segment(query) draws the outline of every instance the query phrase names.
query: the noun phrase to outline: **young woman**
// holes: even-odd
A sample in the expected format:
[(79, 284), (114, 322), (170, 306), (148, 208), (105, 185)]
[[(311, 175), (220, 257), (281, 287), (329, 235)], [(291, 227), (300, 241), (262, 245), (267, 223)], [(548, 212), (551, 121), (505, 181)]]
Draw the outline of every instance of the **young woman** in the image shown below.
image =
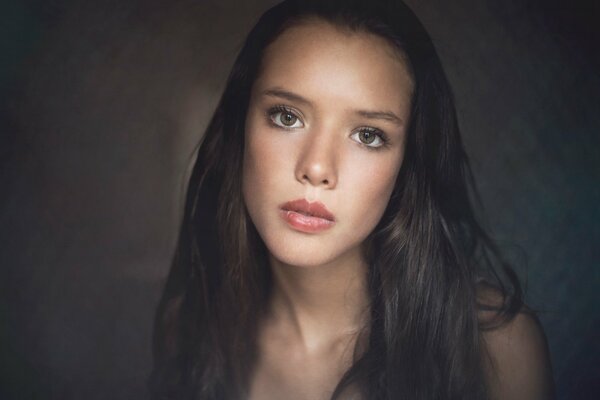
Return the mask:
[(173, 265), (157, 312), (155, 338), (155, 366), (151, 382), (156, 399), (551, 399), (552, 382), (544, 335), (522, 303), (519, 282), (476, 222), (469, 200), (470, 172), (459, 134), (451, 92), (430, 38), (413, 13), (399, 1), (344, 1), (285, 1), (266, 12), (249, 35), (235, 63), (222, 98), (204, 136), (190, 180), (184, 217)]

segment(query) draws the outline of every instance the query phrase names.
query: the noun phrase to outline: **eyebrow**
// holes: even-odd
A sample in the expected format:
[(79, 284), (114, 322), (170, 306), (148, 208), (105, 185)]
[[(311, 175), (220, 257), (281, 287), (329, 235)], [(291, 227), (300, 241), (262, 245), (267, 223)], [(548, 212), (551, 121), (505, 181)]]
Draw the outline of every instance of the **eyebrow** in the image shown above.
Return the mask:
[(359, 115), (369, 119), (380, 119), (389, 121), (401, 126), (405, 125), (404, 124), (403, 120), (391, 111), (376, 111), (358, 110), (353, 111)]
[(297, 94), (284, 90), (280, 88), (276, 87), (276, 88), (269, 89), (264, 91), (263, 94), (272, 97), (277, 97), (292, 101), (309, 105), (312, 103), (303, 97)]
[[(369, 119), (377, 119), (389, 121), (403, 127), (404, 123), (403, 120), (394, 113), (390, 111), (380, 111), (362, 110), (353, 110), (353, 113)], [(263, 91), (263, 95), (280, 98), (308, 105), (312, 105), (312, 103), (307, 99), (295, 93), (283, 89), (278, 87), (277, 87)]]

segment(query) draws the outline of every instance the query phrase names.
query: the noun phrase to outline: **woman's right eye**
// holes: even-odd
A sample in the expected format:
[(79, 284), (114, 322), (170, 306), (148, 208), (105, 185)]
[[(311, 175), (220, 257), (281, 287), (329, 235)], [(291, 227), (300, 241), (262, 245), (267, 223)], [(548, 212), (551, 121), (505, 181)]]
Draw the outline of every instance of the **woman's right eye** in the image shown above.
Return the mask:
[(292, 110), (285, 107), (276, 107), (268, 111), (271, 122), (277, 126), (287, 129), (302, 128), (303, 124), (300, 119)]

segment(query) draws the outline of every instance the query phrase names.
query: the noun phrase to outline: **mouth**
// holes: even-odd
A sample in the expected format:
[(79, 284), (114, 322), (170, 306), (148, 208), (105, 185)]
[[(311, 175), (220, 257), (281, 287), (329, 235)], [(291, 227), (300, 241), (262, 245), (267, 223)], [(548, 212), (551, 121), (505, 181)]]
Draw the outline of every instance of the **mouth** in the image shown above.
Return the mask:
[(319, 202), (313, 202), (311, 203), (304, 199), (298, 199), (285, 203), (280, 206), (280, 209), (284, 211), (291, 211), (309, 217), (313, 217), (327, 220), (331, 222), (335, 222), (335, 218), (333, 214), (329, 211), (325, 205)]
[(304, 199), (300, 199), (285, 203), (280, 206), (280, 216), (287, 222), (289, 226), (298, 231), (306, 233), (316, 233), (331, 228), (335, 223), (335, 217), (323, 204), (318, 202), (310, 203)]

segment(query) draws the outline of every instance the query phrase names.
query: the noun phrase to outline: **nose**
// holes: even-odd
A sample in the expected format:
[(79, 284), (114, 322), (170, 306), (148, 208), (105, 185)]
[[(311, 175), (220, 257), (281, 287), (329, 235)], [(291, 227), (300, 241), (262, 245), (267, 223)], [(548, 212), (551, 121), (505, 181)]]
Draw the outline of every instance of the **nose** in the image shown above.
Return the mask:
[(308, 183), (316, 187), (321, 187), (324, 189), (333, 189), (337, 184), (337, 163), (336, 144), (331, 135), (316, 133), (318, 134), (307, 135), (301, 154), (297, 162), (295, 174), (298, 181), (304, 184)]

